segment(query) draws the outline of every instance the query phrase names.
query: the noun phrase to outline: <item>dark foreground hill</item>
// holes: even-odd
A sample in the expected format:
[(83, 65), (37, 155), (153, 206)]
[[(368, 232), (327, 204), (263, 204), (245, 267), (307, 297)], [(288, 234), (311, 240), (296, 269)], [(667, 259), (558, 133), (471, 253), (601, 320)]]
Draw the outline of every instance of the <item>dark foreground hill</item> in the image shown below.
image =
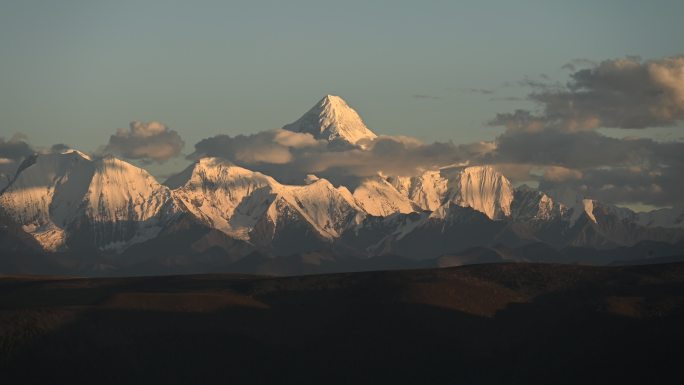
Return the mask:
[(0, 280), (0, 370), (4, 383), (113, 384), (210, 384), (214, 383), (313, 384), (572, 384), (681, 383), (681, 363), (684, 352), (684, 263), (658, 265), (598, 267), (534, 264), (495, 264), (428, 270), (356, 273), (282, 278), (229, 275), (78, 279), (54, 277), (5, 277)]

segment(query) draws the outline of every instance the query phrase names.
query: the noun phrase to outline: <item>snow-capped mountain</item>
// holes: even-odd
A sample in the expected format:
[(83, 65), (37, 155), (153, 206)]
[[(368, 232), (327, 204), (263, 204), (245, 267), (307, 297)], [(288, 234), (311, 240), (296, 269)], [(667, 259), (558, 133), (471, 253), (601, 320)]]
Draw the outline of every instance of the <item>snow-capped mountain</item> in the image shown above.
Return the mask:
[(435, 212), (446, 203), (450, 202), (462, 207), (470, 207), (485, 214), (491, 219), (501, 219), (511, 215), (511, 204), (513, 200), (514, 188), (505, 176), (488, 166), (473, 166), (447, 172), (445, 177), (439, 170), (427, 171), (416, 177), (393, 177), (387, 178), (388, 182), (398, 191), (420, 209)]
[(485, 214), (491, 219), (501, 219), (511, 215), (510, 205), (513, 200), (514, 189), (509, 181), (501, 174), (491, 167), (487, 166), (466, 167), (458, 172), (452, 172), (450, 176), (443, 177), (439, 170), (425, 172), (419, 176), (411, 177), (385, 177), (379, 176), (364, 180), (354, 192), (354, 196), (362, 207), (371, 215), (386, 216), (395, 213), (403, 213), (416, 212), (424, 210), (436, 212), (448, 202), (455, 204), (461, 207), (470, 207)]
[(13, 180), (0, 197), (0, 208), (47, 251), (97, 250), (120, 254), (134, 245), (149, 242), (158, 236), (182, 238), (183, 229), (193, 228), (196, 235), (188, 239), (192, 250), (238, 250), (242, 254), (253, 248), (277, 255), (324, 249), (335, 249), (362, 255), (392, 252), (411, 257), (422, 255), (431, 256), (484, 242), (511, 244), (542, 242), (559, 247), (566, 245), (610, 247), (648, 239), (674, 241), (681, 239), (681, 231), (674, 229), (648, 230), (682, 226), (672, 211), (659, 211), (648, 216), (588, 199), (580, 199), (570, 207), (555, 201), (545, 193), (524, 187), (517, 189), (500, 173), (490, 166), (468, 167), (447, 172), (429, 171), (414, 177), (387, 177), (379, 175), (365, 180), (352, 193), (344, 186), (335, 187), (329, 181), (311, 176), (306, 185), (284, 185), (267, 175), (236, 166), (218, 158), (200, 159), (162, 185), (144, 170), (112, 157), (94, 159), (73, 149), (64, 153), (37, 155), (24, 162)]
[(485, 214), (491, 219), (500, 219), (511, 216), (511, 211), (510, 207), (513, 200), (514, 190), (512, 184), (500, 173), (493, 168), (488, 166), (476, 166), (466, 168), (461, 172), (449, 183), (450, 193), (449, 200), (461, 207), (470, 207)]
[(263, 206), (265, 210), (250, 233), (250, 240), (260, 248), (276, 255), (285, 255), (305, 251), (329, 249), (344, 231), (359, 224), (365, 216), (363, 210), (357, 205), (348, 189), (344, 187), (335, 188), (331, 183), (324, 179), (319, 179), (309, 184), (301, 186), (282, 185), (272, 193), (271, 198)]
[(532, 189), (526, 186), (522, 186), (515, 190), (514, 198), (511, 204), (511, 216), (517, 220), (524, 221), (548, 221), (562, 217), (568, 213), (568, 208), (562, 204), (556, 202), (544, 192)]
[(245, 240), (249, 239), (249, 233), (260, 216), (267, 208), (261, 203), (267, 203), (273, 191), (277, 190), (280, 184), (271, 177), (236, 166), (217, 158), (204, 158), (194, 163), (181, 173), (172, 177), (164, 183), (173, 190), (173, 195), (184, 207), (188, 211), (211, 227), (237, 238)]
[(283, 129), (295, 132), (308, 133), (314, 136), (314, 138), (326, 140), (332, 143), (345, 143), (353, 145), (360, 144), (359, 142), (376, 139), (377, 135), (367, 128), (365, 124), (357, 112), (353, 109), (339, 96), (327, 95), (322, 99), (300, 118), (294, 122), (283, 126)]
[(272, 178), (225, 162), (216, 158), (206, 158), (198, 161), (180, 174), (169, 179), (166, 184), (172, 188), (172, 193), (185, 209), (206, 224), (231, 236), (271, 249), (270, 243), (295, 227), (312, 235), (323, 242), (328, 242), (338, 237), (343, 230), (361, 220), (365, 214), (346, 187), (336, 188), (325, 179), (317, 179), (306, 185), (294, 186), (280, 184)]
[[(61, 153), (35, 154), (0, 179), (0, 250), (30, 250), (35, 249), (77, 255), (80, 260), (91, 260), (98, 269), (105, 268), (98, 258), (117, 258), (120, 263), (155, 263), (190, 271), (192, 266), (225, 266), (255, 252), (265, 257), (324, 251), (364, 258), (391, 254), (413, 259), (431, 258), (473, 247), (521, 247), (535, 243), (557, 250), (567, 247), (603, 249), (631, 246), (646, 240), (671, 245), (684, 244), (684, 210), (667, 208), (643, 214), (565, 192), (543, 192), (524, 186), (517, 188), (494, 167), (484, 165), (427, 170), (416, 176), (378, 175), (362, 180), (351, 193), (346, 186), (334, 186), (330, 181), (310, 175), (304, 185), (284, 185), (273, 177), (238, 166), (218, 158), (201, 158), (162, 184), (143, 169), (113, 157), (93, 157), (72, 149)], [(335, 152), (337, 145), (352, 146), (361, 151), (377, 136), (365, 126), (359, 115), (340, 98), (328, 95), (295, 123), (283, 127), (292, 131), (309, 133), (332, 144), (327, 149)]]
[(427, 171), (418, 176), (412, 177), (390, 177), (389, 182), (399, 191), (417, 205), (423, 210), (433, 211), (440, 207), (445, 201), (447, 196), (449, 180), (443, 177), (438, 169), (434, 171)]
[(354, 190), (353, 196), (359, 206), (368, 214), (381, 217), (385, 217), (394, 213), (410, 213), (418, 210), (419, 206), (410, 199), (407, 192), (399, 191), (389, 182), (383, 177), (379, 175), (378, 176), (366, 179)]
[(164, 214), (171, 214), (174, 210), (168, 206), (170, 199), (169, 191), (144, 170), (112, 157), (94, 159), (78, 151), (71, 150), (63, 153), (36, 155), (26, 160), (21, 166), (17, 176), (0, 196), (0, 207), (28, 233), (32, 235), (45, 250), (56, 251), (65, 249), (75, 228), (86, 226), (88, 230), (86, 239), (80, 240), (102, 250), (121, 250), (131, 244), (144, 241), (153, 238), (161, 228)]

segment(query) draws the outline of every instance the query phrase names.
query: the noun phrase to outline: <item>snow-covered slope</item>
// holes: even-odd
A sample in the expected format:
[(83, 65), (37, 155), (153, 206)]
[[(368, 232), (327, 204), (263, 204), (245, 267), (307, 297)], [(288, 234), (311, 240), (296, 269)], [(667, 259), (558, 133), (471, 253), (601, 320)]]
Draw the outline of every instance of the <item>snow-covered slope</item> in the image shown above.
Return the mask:
[(296, 121), (283, 127), (283, 129), (296, 132), (312, 134), (317, 139), (323, 139), (331, 142), (335, 142), (339, 141), (351, 144), (356, 144), (363, 140), (370, 140), (374, 139), (378, 136), (367, 128), (360, 116), (355, 110), (348, 106), (346, 102), (338, 96), (327, 95), (306, 113)]
[(490, 166), (475, 166), (465, 168), (452, 179), (449, 180), (449, 200), (454, 203), (462, 207), (469, 207), (483, 213), (491, 219), (502, 219), (511, 215), (510, 205), (514, 198), (514, 189), (510, 182), (500, 173)]
[[(364, 216), (363, 210), (356, 203), (352, 195), (346, 187), (335, 188), (330, 182), (324, 179), (319, 179), (312, 183), (302, 186), (283, 186), (277, 193), (276, 201), (286, 202), (292, 208), (298, 212), (318, 231), (321, 236), (332, 239), (337, 238), (345, 228), (360, 222)], [(268, 217), (276, 223), (280, 214), (274, 203), (268, 209)]]
[(440, 171), (427, 171), (420, 175), (415, 177), (393, 177), (388, 180), (396, 189), (406, 196), (416, 205), (422, 210), (435, 211), (444, 203), (447, 195), (448, 187), (448, 180), (440, 175)]
[(353, 196), (359, 206), (366, 212), (371, 215), (384, 217), (396, 213), (408, 213), (417, 211), (418, 207), (409, 199), (408, 194), (403, 194), (400, 192), (382, 176), (377, 176), (364, 180), (354, 191)]
[(597, 223), (597, 221), (594, 215), (594, 211), (595, 201), (591, 199), (583, 199), (575, 203), (571, 209), (570, 226), (573, 226), (581, 216), (585, 216), (589, 218), (592, 222)]
[(169, 189), (159, 183), (146, 171), (121, 160), (111, 157), (105, 157), (94, 162), (95, 172), (90, 182), (85, 200), (85, 217), (93, 232), (95, 245), (102, 249), (106, 249), (120, 251), (133, 244), (153, 238), (161, 229), (166, 219), (174, 214), (176, 210), (171, 204)]
[[(388, 252), (425, 257), (434, 253), (458, 251), (460, 247), (494, 244), (519, 245), (528, 242), (544, 242), (555, 247), (574, 246), (615, 247), (645, 240), (677, 242), (683, 239), (681, 210), (665, 210), (638, 214), (626, 209), (583, 198), (568, 207), (542, 192), (527, 188), (514, 189), (509, 181), (492, 167), (482, 166), (427, 172), (415, 177), (387, 177), (379, 175), (365, 180), (352, 193), (344, 186), (336, 187), (326, 180), (311, 176), (305, 185), (284, 185), (269, 176), (240, 167), (216, 158), (202, 158), (162, 185), (144, 170), (113, 157), (95, 158), (71, 149), (64, 153), (33, 155), (19, 167), (15, 177), (0, 196), (0, 210), (8, 221), (17, 225), (48, 251), (111, 252), (137, 251), (140, 257), (158, 249), (165, 239), (187, 239), (186, 251), (201, 250), (204, 254), (234, 260), (255, 249), (275, 256), (318, 250), (339, 250), (360, 255)], [(425, 245), (431, 245), (431, 252), (424, 251)]]
[[(165, 184), (173, 188), (173, 195), (188, 211), (211, 227), (230, 235), (242, 239), (248, 239), (248, 234), (256, 221), (258, 216), (262, 214), (265, 207), (255, 213), (253, 207), (246, 201), (251, 199), (253, 203), (258, 201), (256, 208), (263, 202), (267, 201), (272, 191), (279, 189), (281, 185), (271, 177), (236, 166), (217, 158), (203, 158), (194, 163), (181, 173), (169, 179)], [(253, 194), (258, 190), (265, 189), (258, 194)]]
[[(318, 179), (312, 183), (301, 186), (292, 186), (282, 185), (272, 191), (267, 200), (258, 194), (248, 200), (250, 206), (258, 208), (252, 211), (257, 219), (249, 234), (250, 242), (260, 249), (275, 255), (287, 255), (310, 251), (330, 249), (346, 230), (353, 228), (363, 221), (366, 215), (356, 204), (351, 193), (344, 187), (336, 188), (325, 179)], [(260, 209), (264, 212), (258, 215)]]
[(16, 178), (0, 196), (0, 204), (8, 215), (26, 231), (33, 236), (47, 250), (54, 251), (63, 247), (66, 239), (65, 227), (77, 217), (82, 210), (81, 201), (86, 193), (94, 172), (95, 167), (91, 160), (79, 153), (74, 151), (61, 154), (37, 155), (29, 158), (24, 161)]
[(567, 213), (567, 208), (563, 205), (556, 202), (546, 194), (540, 191), (531, 189), (526, 187), (515, 189), (514, 199), (511, 205), (511, 214), (514, 219), (520, 221), (550, 221), (557, 218), (560, 218)]
[(486, 215), (491, 219), (502, 219), (511, 215), (511, 204), (514, 198), (514, 189), (509, 181), (501, 174), (491, 167), (487, 166), (466, 167), (448, 177), (443, 177), (439, 171), (428, 171), (416, 177), (394, 177), (375, 179), (373, 183), (366, 181), (354, 193), (361, 206), (371, 214), (385, 216), (397, 212), (405, 213), (413, 211), (426, 210), (435, 212), (439, 216), (438, 209), (446, 204), (469, 207)]
[(131, 244), (154, 237), (159, 230), (162, 212), (170, 197), (169, 192), (144, 170), (112, 157), (94, 160), (81, 152), (70, 150), (63, 153), (36, 155), (25, 161), (20, 168), (17, 176), (0, 197), (0, 206), (47, 250), (53, 251), (65, 249), (70, 229), (78, 227), (87, 233), (88, 240), (95, 248), (120, 250)]
[[(282, 185), (269, 177), (207, 157), (199, 161), (180, 175), (171, 179), (166, 184), (179, 186), (172, 193), (188, 211), (214, 228), (276, 253), (296, 252), (299, 248), (318, 247), (335, 242), (344, 236), (344, 241), (353, 244), (353, 234), (394, 234), (393, 239), (400, 239), (416, 229), (420, 229), (427, 235), (442, 222), (446, 227), (455, 224), (461, 229), (470, 218), (486, 218), (499, 220), (511, 217), (511, 204), (514, 198), (513, 189), (507, 179), (490, 167), (470, 167), (453, 174), (449, 179), (442, 177), (439, 171), (431, 171), (412, 178), (386, 178), (380, 175), (364, 180), (355, 190), (353, 195), (344, 187), (337, 188), (324, 179), (311, 178), (309, 184), (298, 186)], [(529, 218), (544, 220), (561, 211), (549, 198), (542, 195), (528, 204)], [(367, 215), (389, 218), (380, 222), (372, 221), (373, 231), (365, 229), (371, 224), (365, 220)], [(433, 211), (412, 219), (395, 216), (414, 214), (424, 210)], [(365, 245), (373, 240), (364, 240)]]
[(179, 176), (175, 176), (166, 182), (172, 186), (180, 185), (171, 192), (185, 209), (208, 225), (234, 237), (259, 243), (264, 243), (273, 238), (280, 229), (294, 222), (315, 232), (317, 236), (327, 239), (334, 239), (348, 226), (361, 220), (364, 213), (357, 205), (351, 193), (344, 187), (336, 188), (325, 179), (318, 179), (309, 184), (300, 186), (283, 185), (263, 174), (232, 165), (216, 158), (204, 158), (192, 165)]

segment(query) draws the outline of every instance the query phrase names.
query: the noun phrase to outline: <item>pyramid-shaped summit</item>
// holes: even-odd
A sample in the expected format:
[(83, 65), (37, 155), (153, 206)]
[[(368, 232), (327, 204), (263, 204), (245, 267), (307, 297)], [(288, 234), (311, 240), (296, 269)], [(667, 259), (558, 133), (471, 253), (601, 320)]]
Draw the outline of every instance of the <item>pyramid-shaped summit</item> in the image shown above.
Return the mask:
[(310, 133), (317, 139), (322, 139), (332, 142), (346, 142), (352, 144), (356, 144), (363, 140), (370, 140), (374, 139), (378, 136), (367, 128), (363, 121), (357, 112), (348, 105), (341, 97), (332, 95), (327, 95), (306, 113), (296, 121), (283, 127), (283, 129), (295, 132), (306, 133)]

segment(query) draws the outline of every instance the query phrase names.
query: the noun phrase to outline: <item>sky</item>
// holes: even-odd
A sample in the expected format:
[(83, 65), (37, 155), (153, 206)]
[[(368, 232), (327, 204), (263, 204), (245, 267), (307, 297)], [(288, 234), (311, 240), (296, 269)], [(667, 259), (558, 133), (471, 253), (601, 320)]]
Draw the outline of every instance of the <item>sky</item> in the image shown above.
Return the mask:
[[(165, 163), (155, 162), (148, 167), (157, 175), (167, 174), (188, 163), (184, 156), (194, 152), (194, 143), (218, 135), (250, 134), (275, 129), (295, 120), (325, 94), (338, 94), (360, 113), (369, 127), (378, 134), (412, 136), (427, 143), (452, 141), (456, 145), (495, 140), (507, 131), (506, 124), (492, 125), (498, 114), (549, 107), (548, 100), (529, 98), (537, 83), (566, 84), (581, 65), (637, 56), (645, 62), (684, 54), (683, 1), (372, 1), (139, 1), (4, 1), (0, 3), (0, 138), (20, 138), (37, 148), (62, 143), (90, 152), (112, 145), (110, 136), (125, 136), (131, 122), (164, 122), (164, 130), (176, 132), (169, 152), (182, 145), (181, 154)], [(595, 127), (602, 136), (614, 138), (638, 137), (660, 141), (682, 141), (681, 121), (676, 113), (671, 121), (649, 127)], [(671, 204), (651, 202), (655, 207)]]

